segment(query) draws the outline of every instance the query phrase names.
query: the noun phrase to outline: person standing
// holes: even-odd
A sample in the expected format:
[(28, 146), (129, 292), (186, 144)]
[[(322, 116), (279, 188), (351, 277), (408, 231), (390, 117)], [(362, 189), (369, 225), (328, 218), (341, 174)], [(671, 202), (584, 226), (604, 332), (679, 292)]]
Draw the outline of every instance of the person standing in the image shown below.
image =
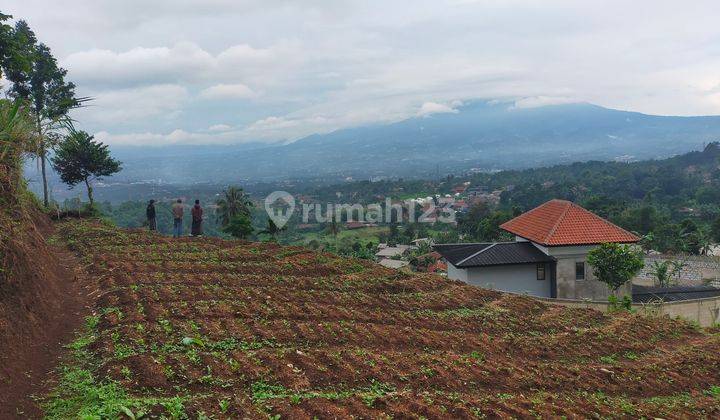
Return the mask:
[(200, 236), (203, 234), (202, 230), (203, 210), (201, 206), (199, 200), (195, 200), (195, 204), (191, 211), (192, 219), (191, 236)]
[(184, 211), (184, 207), (182, 204), (182, 200), (178, 199), (176, 203), (174, 203), (172, 207), (172, 211), (174, 219), (173, 232), (173, 237), (179, 238), (178, 237), (182, 236), (182, 228)]
[(154, 203), (156, 201), (153, 199), (151, 199), (147, 207), (146, 212), (147, 219), (149, 228), (149, 230), (154, 231), (157, 229), (156, 216), (156, 211)]

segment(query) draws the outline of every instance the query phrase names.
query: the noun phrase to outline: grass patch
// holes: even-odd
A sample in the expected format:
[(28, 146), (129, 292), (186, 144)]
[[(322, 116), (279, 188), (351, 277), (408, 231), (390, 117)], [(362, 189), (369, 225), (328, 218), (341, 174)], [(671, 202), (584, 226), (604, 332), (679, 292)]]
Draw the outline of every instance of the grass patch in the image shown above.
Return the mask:
[(712, 386), (707, 390), (703, 392), (705, 393), (705, 394), (712, 397), (719, 399), (720, 399), (720, 386), (716, 385)]
[(396, 391), (394, 386), (376, 381), (372, 381), (369, 386), (361, 388), (338, 391), (334, 390), (322, 391), (299, 391), (289, 390), (283, 386), (270, 384), (259, 380), (251, 385), (253, 402), (260, 403), (271, 399), (288, 398), (292, 404), (298, 404), (304, 399), (322, 398), (332, 400), (337, 400), (349, 398), (353, 396), (357, 396), (361, 398), (366, 405), (372, 407), (377, 399)]
[(114, 419), (124, 417), (131, 419), (143, 418), (152, 406), (162, 406), (171, 419), (187, 419), (184, 408), (185, 397), (159, 398), (132, 397), (120, 383), (110, 380), (98, 380), (93, 373), (93, 356), (87, 347), (96, 340), (95, 330), (98, 322), (97, 317), (86, 317), (87, 332), (79, 337), (67, 347), (72, 350), (71, 360), (61, 366), (59, 370), (60, 375), (59, 384), (42, 405), (47, 420), (84, 419)]

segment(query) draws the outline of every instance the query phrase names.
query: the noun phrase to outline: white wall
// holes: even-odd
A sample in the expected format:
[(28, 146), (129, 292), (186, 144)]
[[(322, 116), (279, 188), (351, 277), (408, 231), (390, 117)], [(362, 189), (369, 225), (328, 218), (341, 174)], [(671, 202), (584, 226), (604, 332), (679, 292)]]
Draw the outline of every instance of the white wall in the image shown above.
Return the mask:
[(467, 269), (459, 269), (454, 266), (450, 263), (448, 262), (447, 266), (447, 270), (448, 278), (462, 281), (467, 282)]
[(546, 268), (546, 280), (537, 280), (536, 265), (530, 264), (478, 267), (463, 269), (455, 268), (452, 264), (448, 264), (448, 277), (452, 279), (460, 280), (472, 285), (479, 287), (543, 297), (550, 297), (551, 292), (550, 269)]

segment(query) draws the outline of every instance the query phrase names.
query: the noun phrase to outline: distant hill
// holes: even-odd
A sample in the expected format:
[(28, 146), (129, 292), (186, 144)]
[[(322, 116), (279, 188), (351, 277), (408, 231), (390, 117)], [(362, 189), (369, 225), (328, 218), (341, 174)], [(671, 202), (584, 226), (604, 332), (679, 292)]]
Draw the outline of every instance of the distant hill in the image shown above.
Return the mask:
[(305, 177), (312, 178), (337, 179), (351, 176), (357, 179), (367, 179), (373, 176), (432, 178), (438, 170), (443, 175), (478, 167), (483, 170), (513, 169), (588, 160), (634, 160), (666, 157), (699, 149), (706, 143), (720, 138), (720, 116), (683, 117), (650, 115), (609, 109), (589, 104), (570, 104), (528, 108), (516, 108), (510, 103), (474, 102), (459, 108), (456, 112), (413, 118), (391, 124), (366, 126), (309, 136), (287, 145), (264, 147), (257, 144), (233, 147), (201, 146), (183, 146), (177, 154), (177, 148), (119, 148), (117, 154), (125, 162), (124, 171), (115, 178), (119, 180), (161, 180), (172, 183), (219, 183)]

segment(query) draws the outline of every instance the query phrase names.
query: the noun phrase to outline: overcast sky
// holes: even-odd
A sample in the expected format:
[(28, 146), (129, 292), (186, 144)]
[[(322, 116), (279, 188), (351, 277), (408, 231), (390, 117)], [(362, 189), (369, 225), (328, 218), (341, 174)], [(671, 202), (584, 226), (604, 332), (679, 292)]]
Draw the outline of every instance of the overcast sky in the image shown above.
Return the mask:
[(583, 101), (614, 108), (673, 115), (720, 114), (720, 1), (608, 0), (397, 0), (195, 0), (50, 1), (4, 0), (0, 11), (28, 21), (40, 40), (49, 45), (78, 87), (78, 95), (95, 97), (91, 106), (74, 114), (80, 126), (111, 144), (221, 143), (288, 140), (345, 127), (452, 111), (464, 101), (479, 98), (519, 101), (520, 106)]

